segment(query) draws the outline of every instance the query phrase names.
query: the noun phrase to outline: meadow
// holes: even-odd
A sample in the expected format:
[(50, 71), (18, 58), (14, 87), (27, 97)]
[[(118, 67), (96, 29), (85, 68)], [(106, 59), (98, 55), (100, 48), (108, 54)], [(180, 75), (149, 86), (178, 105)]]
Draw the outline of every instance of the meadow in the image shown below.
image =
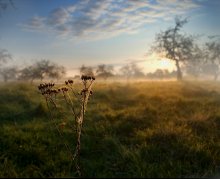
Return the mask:
[[(81, 165), (83, 177), (209, 177), (220, 176), (220, 82), (207, 82), (185, 81), (181, 82), (171, 81), (157, 81), (121, 83), (117, 82), (107, 83), (102, 83), (97, 80), (94, 85), (93, 94), (89, 102), (83, 126), (81, 142)], [(74, 147), (74, 137), (68, 127), (72, 123), (68, 113), (59, 116), (56, 120), (59, 125), (64, 121), (68, 125), (61, 128), (65, 138), (61, 139), (53, 124), (50, 120), (48, 110), (44, 100), (37, 90), (38, 83), (33, 84), (25, 83), (1, 83), (0, 88), (0, 177), (73, 177), (77, 176), (74, 165), (69, 158), (68, 152), (64, 146), (64, 142)]]

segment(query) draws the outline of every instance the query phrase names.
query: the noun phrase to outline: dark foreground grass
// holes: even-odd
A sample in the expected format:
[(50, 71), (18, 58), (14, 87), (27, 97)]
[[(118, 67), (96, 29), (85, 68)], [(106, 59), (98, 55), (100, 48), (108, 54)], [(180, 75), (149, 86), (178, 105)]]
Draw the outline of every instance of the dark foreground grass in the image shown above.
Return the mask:
[[(209, 177), (220, 176), (220, 84), (208, 82), (147, 82), (124, 84), (119, 83), (101, 84), (97, 82), (94, 87), (94, 94), (88, 105), (88, 110), (86, 114), (82, 135), (81, 162), (83, 177)], [(73, 177), (77, 176), (75, 169), (64, 146), (64, 142), (74, 147), (74, 136), (67, 126), (61, 129), (66, 139), (61, 139), (49, 118), (47, 109), (42, 96), (37, 93), (36, 85), (16, 84), (8, 84), (0, 86), (0, 177)], [(65, 122), (69, 125), (71, 121), (68, 114), (58, 116), (57, 123)]]

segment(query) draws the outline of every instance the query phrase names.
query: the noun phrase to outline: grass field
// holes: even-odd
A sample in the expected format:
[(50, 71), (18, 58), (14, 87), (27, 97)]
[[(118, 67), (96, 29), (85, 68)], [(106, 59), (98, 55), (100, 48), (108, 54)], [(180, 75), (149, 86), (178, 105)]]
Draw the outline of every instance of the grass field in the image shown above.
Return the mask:
[[(81, 165), (83, 177), (205, 177), (220, 176), (220, 83), (204, 82), (136, 82), (127, 84), (123, 83), (95, 83), (93, 96), (89, 102), (84, 123), (81, 142)], [(74, 136), (67, 126), (61, 129), (65, 138), (62, 140), (49, 118), (49, 114), (44, 100), (37, 90), (37, 84), (0, 84), (0, 177), (77, 177), (74, 166), (63, 144), (67, 143), (74, 148)], [(66, 112), (56, 120), (58, 124), (64, 121), (69, 125), (72, 121)]]

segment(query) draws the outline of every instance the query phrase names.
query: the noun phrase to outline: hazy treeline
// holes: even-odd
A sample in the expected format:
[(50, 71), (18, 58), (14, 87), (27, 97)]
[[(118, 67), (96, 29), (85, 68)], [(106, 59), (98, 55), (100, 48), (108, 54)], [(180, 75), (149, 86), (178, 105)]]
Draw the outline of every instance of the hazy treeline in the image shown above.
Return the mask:
[[(16, 80), (29, 81), (33, 82), (35, 80), (42, 80), (46, 78), (54, 79), (58, 80), (64, 76), (66, 72), (66, 71), (65, 67), (59, 65), (48, 60), (43, 59), (35, 62), (32, 64), (25, 67), (21, 68), (14, 66), (7, 66), (1, 65), (0, 68), (0, 74), (4, 82), (6, 82), (10, 80)], [(7, 60), (11, 59), (11, 55), (7, 54), (8, 52), (5, 50), (1, 50), (0, 53), (0, 57), (1, 61), (6, 63), (6, 59)]]
[[(166, 69), (156, 69), (154, 72), (144, 73), (142, 68), (141, 68), (135, 63), (128, 63), (123, 66), (116, 72), (113, 65), (102, 64), (94, 67), (83, 65), (79, 68), (78, 75), (75, 75), (75, 79), (81, 75), (93, 75), (99, 78), (106, 80), (111, 77), (128, 79), (136, 79), (140, 78), (145, 79), (162, 79), (177, 78), (177, 80), (182, 80), (183, 76), (189, 76), (197, 78), (207, 76), (217, 80), (220, 73), (220, 39), (218, 35), (208, 36), (208, 41), (204, 42), (201, 41), (199, 35), (189, 35), (180, 31), (187, 22), (187, 19), (181, 19), (176, 16), (174, 27), (171, 27), (155, 35), (155, 42), (152, 43), (150, 53), (156, 53), (162, 58), (166, 58), (171, 61), (175, 61), (176, 70), (170, 71)], [(0, 73), (2, 80), (6, 82), (9, 80), (21, 80), (30, 81), (47, 79), (58, 80), (65, 77), (67, 71), (65, 67), (44, 59), (35, 62), (28, 66), (20, 68), (6, 65), (8, 61), (12, 60), (12, 56), (6, 49), (0, 49)]]
[[(12, 56), (5, 50), (1, 50), (0, 53), (1, 64), (0, 69), (0, 74), (2, 81), (6, 82), (9, 81), (28, 81), (32, 82), (35, 80), (42, 80), (46, 79), (53, 80), (58, 80), (66, 77), (67, 70), (65, 67), (52, 62), (49, 60), (44, 59), (33, 62), (33, 64), (22, 67), (10, 66), (6, 65), (8, 61), (12, 59)], [(176, 74), (176, 71), (169, 72), (167, 69), (156, 69), (155, 72), (148, 73), (144, 73), (142, 69), (136, 64), (132, 63), (133, 64), (128, 64), (123, 66), (116, 72), (113, 65), (107, 65), (103, 64), (96, 67), (92, 67), (83, 65), (78, 69), (78, 75), (73, 76), (73, 78), (78, 78), (82, 75), (90, 75), (95, 76), (99, 79), (106, 80), (110, 78), (117, 78), (129, 80), (130, 79), (156, 79), (171, 78), (175, 78)]]
[[(23, 67), (10, 66), (6, 65), (8, 61), (12, 59), (12, 57), (6, 50), (2, 49), (0, 52), (0, 74), (2, 81), (6, 82), (9, 81), (28, 81), (32, 82), (35, 80), (42, 80), (46, 79), (53, 80), (59, 80), (66, 77), (67, 70), (65, 67), (52, 62), (49, 60), (44, 59), (33, 62), (33, 64)], [(176, 78), (177, 74), (177, 70), (170, 71), (167, 69), (159, 69), (159, 68), (152, 72), (144, 73), (142, 68), (141, 68), (135, 63), (131, 63), (123, 66), (118, 70), (115, 70), (114, 66), (104, 64), (94, 67), (83, 65), (79, 68), (78, 73), (72, 78), (78, 78), (82, 75), (92, 75), (98, 78), (107, 81), (109, 78), (131, 80), (129, 79), (149, 79), (153, 80), (155, 79), (159, 80), (166, 79), (172, 79)], [(185, 75), (192, 76), (197, 78), (202, 75), (211, 76), (216, 80), (218, 76), (219, 70), (219, 64), (215, 63), (212, 63), (212, 61), (206, 61), (204, 57), (199, 59), (194, 59), (194, 61), (190, 61), (186, 63), (181, 67)]]

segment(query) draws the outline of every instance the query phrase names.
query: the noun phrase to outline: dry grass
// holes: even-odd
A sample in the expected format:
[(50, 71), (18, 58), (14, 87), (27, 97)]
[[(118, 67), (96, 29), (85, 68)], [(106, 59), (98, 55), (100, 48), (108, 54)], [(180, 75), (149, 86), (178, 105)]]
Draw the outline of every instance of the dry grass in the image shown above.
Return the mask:
[[(219, 176), (220, 156), (220, 134), (219, 130), (220, 126), (220, 84), (208, 82), (175, 82), (142, 82), (126, 84), (118, 83), (96, 83), (94, 87), (95, 92), (88, 104), (88, 108), (85, 117), (86, 120), (82, 129), (81, 158), (82, 172), (84, 177), (204, 177)], [(0, 165), (0, 177), (72, 177), (77, 176), (74, 170), (74, 165), (68, 158), (67, 151), (63, 146), (64, 142), (74, 148), (71, 130), (67, 127), (74, 121), (69, 116), (68, 111), (62, 116), (66, 123), (62, 130), (65, 140), (61, 140), (55, 129), (48, 120), (47, 114), (48, 112), (45, 103), (34, 90), (35, 87), (18, 84), (10, 85), (0, 87), (1, 95), (0, 100), (1, 104)], [(58, 115), (56, 121), (57, 123), (60, 116)], [(14, 120), (16, 117), (16, 125)]]

